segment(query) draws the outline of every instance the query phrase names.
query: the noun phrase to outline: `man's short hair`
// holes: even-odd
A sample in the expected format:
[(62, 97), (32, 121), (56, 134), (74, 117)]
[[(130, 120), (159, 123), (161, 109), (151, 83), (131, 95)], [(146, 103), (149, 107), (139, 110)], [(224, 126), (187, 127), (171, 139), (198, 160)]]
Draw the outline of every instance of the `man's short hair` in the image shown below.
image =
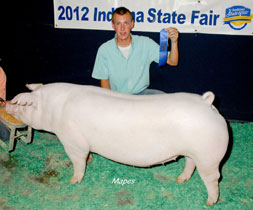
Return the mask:
[(129, 9), (128, 9), (124, 7), (120, 7), (116, 8), (112, 14), (112, 22), (114, 22), (114, 18), (115, 14), (122, 15), (123, 15), (127, 13), (130, 15), (131, 19), (131, 22), (133, 20), (133, 16)]

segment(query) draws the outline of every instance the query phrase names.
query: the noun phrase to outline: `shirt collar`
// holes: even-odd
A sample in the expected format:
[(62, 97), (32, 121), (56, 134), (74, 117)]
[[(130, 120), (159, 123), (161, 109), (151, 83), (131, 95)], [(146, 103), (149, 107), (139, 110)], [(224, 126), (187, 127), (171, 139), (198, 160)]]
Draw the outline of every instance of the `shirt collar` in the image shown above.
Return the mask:
[[(131, 48), (133, 48), (135, 44), (134, 45), (135, 41), (135, 36), (131, 34), (130, 34), (132, 38)], [(115, 33), (114, 39), (114, 43), (115, 47), (119, 47), (118, 46), (116, 42), (116, 40), (117, 34)]]

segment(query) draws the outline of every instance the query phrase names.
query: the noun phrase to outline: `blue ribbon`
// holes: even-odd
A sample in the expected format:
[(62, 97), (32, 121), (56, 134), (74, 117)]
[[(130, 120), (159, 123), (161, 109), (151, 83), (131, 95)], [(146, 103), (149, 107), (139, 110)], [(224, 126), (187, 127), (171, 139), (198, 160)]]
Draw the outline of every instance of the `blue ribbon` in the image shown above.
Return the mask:
[(159, 59), (159, 63), (158, 65), (159, 67), (165, 65), (167, 60), (168, 52), (167, 53), (168, 43), (168, 32), (164, 29), (163, 28), (160, 32), (160, 46)]

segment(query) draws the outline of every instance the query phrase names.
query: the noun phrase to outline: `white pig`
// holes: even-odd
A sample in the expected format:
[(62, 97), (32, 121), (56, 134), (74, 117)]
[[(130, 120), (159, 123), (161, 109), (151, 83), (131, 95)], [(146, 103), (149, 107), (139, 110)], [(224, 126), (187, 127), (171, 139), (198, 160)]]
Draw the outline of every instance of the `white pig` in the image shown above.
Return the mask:
[(177, 177), (177, 182), (188, 181), (196, 167), (208, 191), (207, 205), (212, 205), (217, 202), (219, 193), (218, 180), (220, 176), (219, 165), (227, 150), (229, 136), (226, 122), (213, 105), (214, 95), (211, 91), (201, 95), (186, 93), (179, 93), (142, 96), (123, 94), (97, 87), (63, 83), (53, 83), (45, 85), (28, 85), (32, 92), (18, 94), (6, 107), (6, 111), (18, 119), (31, 126), (35, 129), (44, 130), (55, 133), (62, 143), (66, 152), (74, 166), (74, 174), (69, 183), (80, 183), (85, 173), (86, 161), (89, 152), (93, 152), (120, 163), (142, 167), (146, 167), (174, 160), (179, 156), (184, 156), (186, 161), (184, 171)]

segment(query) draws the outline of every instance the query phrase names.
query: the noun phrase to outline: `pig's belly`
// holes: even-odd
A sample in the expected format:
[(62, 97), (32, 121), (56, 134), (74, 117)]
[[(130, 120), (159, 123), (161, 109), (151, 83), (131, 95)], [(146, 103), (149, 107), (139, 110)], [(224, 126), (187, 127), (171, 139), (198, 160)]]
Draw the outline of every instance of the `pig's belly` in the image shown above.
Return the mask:
[(168, 136), (161, 136), (165, 134), (153, 132), (124, 132), (117, 131), (113, 132), (107, 132), (107, 134), (97, 136), (93, 135), (90, 145), (91, 152), (94, 152), (114, 161), (130, 165), (136, 166), (145, 167), (157, 164), (164, 163), (172, 159), (175, 159), (179, 152), (172, 140), (173, 140), (173, 136), (166, 138)]

